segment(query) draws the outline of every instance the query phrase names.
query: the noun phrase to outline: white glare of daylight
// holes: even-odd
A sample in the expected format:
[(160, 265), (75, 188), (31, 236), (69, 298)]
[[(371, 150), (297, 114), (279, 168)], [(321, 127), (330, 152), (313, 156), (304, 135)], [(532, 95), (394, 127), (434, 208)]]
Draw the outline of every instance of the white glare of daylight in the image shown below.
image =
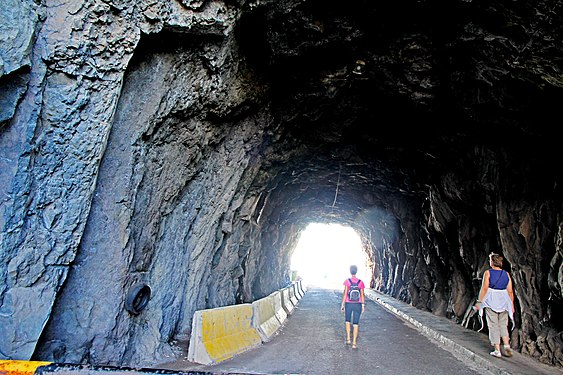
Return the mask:
[(302, 278), (305, 286), (314, 286), (333, 289), (340, 289), (343, 285), (344, 280), (350, 276), (350, 265), (356, 264), (358, 268), (357, 276), (368, 286), (371, 279), (371, 273), (366, 255), (362, 250), (360, 236), (351, 228), (336, 224), (325, 224), (315, 223), (308, 225), (301, 235), (298, 243), (293, 253), (291, 261), (291, 269)]

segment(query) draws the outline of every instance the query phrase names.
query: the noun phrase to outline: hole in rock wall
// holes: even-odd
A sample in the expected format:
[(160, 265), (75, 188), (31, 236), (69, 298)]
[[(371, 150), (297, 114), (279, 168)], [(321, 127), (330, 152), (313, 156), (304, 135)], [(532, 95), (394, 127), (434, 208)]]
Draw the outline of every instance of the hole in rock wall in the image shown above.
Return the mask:
[(360, 237), (356, 231), (350, 227), (337, 224), (310, 223), (302, 233), (291, 257), (291, 268), (294, 275), (302, 278), (304, 285), (308, 287), (318, 287), (330, 289), (341, 289), (344, 280), (350, 275), (349, 270), (350, 265), (354, 264), (358, 266), (357, 276), (364, 281), (365, 285), (370, 285), (372, 274), (367, 256), (363, 250)]

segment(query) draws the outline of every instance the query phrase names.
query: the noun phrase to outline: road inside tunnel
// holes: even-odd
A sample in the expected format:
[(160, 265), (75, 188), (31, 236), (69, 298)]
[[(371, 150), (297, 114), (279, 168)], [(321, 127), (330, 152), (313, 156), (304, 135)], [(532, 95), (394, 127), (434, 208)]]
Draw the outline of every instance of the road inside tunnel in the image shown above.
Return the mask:
[[(369, 270), (358, 274), (372, 289), (459, 324), (478, 295), (490, 252), (501, 253), (514, 284), (516, 328), (510, 339), (516, 349), (531, 358), (563, 368), (563, 174), (553, 161), (560, 160), (560, 139), (556, 133), (563, 94), (561, 32), (563, 2), (413, 2), (412, 6), (366, 1), (344, 8), (340, 2), (303, 0), (243, 2), (150, 2), (150, 6), (126, 7), (110, 0), (101, 2), (73, 2), (72, 13), (50, 2), (22, 2), (4, 16), (21, 13), (27, 21), (16, 24), (0, 73), (7, 100), (0, 107), (0, 287), (0, 358), (27, 358), (80, 364), (141, 366), (178, 355), (176, 344), (190, 339), (195, 311), (255, 302), (287, 286), (294, 270), (309, 284), (336, 283), (339, 292), (351, 264), (369, 261)], [(332, 229), (312, 240), (316, 247), (301, 253), (298, 237), (311, 222), (346, 224), (362, 238), (358, 260), (351, 253), (356, 240), (346, 242)], [(140, 312), (126, 308), (136, 285), (150, 285), (150, 300)], [(305, 266), (289, 264), (300, 254)], [(477, 318), (467, 326), (477, 330)]]
[[(407, 374), (411, 375), (444, 374), (470, 375), (491, 373), (462, 358), (458, 358), (423, 335), (412, 325), (399, 318), (372, 300), (366, 300), (366, 309), (361, 318), (357, 350), (345, 344), (344, 316), (340, 309), (341, 291), (328, 288), (309, 289), (285, 324), (273, 338), (256, 349), (250, 350), (213, 365), (202, 365), (184, 360), (164, 363), (153, 367), (161, 370), (204, 371), (220, 374), (345, 374), (351, 372), (358, 374), (377, 374), (384, 375)], [(483, 344), (483, 352), (489, 349)]]

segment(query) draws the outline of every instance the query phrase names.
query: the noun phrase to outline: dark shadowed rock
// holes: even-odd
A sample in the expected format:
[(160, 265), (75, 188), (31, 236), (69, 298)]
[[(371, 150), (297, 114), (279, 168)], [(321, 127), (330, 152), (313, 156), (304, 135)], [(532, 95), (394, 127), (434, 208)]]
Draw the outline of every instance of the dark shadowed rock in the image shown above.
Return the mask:
[[(511, 338), (522, 353), (563, 368), (563, 296), (562, 199), (558, 128), (563, 92), (560, 1), (521, 2), (476, 1), (384, 3), (305, 0), (264, 1), (84, 2), (73, 0), (64, 7), (29, 5), (2, 11), (3, 19), (18, 11), (26, 16), (20, 28), (8, 27), (21, 37), (3, 37), (0, 107), (0, 328), (0, 358), (49, 360), (100, 365), (146, 365), (181, 355), (180, 346), (189, 340), (194, 310), (254, 301), (288, 284), (290, 256), (302, 231), (311, 222), (341, 223), (357, 230), (373, 267), (373, 288), (428, 311), (460, 323), (478, 291), (489, 251), (503, 252), (515, 284), (517, 328)], [(150, 287), (150, 301), (131, 314), (131, 290), (140, 283)]]

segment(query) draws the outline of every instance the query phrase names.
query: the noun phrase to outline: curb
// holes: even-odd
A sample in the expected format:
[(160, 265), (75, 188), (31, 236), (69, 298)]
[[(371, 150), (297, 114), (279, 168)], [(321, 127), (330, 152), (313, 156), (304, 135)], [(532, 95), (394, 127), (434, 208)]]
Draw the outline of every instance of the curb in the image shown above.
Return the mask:
[[(442, 344), (443, 348), (452, 353), (461, 355), (483, 368), (496, 375), (513, 375), (509, 372), (492, 364), (481, 356), (459, 344), (436, 331), (430, 328), (406, 313), (384, 301), (378, 293), (372, 290), (365, 289), (365, 293), (368, 298), (379, 304), (391, 312), (415, 326), (422, 334)], [(396, 300), (398, 302), (405, 303), (400, 301)]]

